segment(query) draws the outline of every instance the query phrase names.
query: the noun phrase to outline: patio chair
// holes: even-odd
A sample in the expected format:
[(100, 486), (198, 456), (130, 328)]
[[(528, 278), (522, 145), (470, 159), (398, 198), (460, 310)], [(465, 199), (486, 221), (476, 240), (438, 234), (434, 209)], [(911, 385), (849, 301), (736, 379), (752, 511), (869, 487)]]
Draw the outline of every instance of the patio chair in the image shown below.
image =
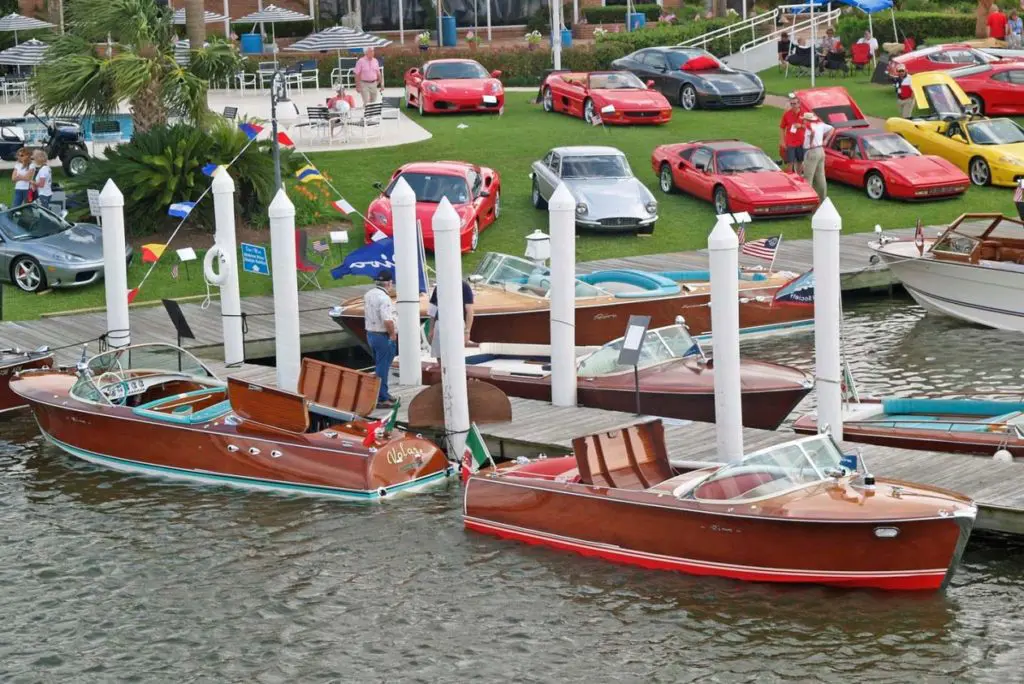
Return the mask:
[(863, 71), (867, 65), (871, 63), (872, 57), (870, 46), (868, 43), (855, 43), (851, 49), (851, 60), (854, 68), (858, 71)]
[(402, 97), (382, 97), (381, 101), (382, 107), (381, 119), (384, 121), (394, 120), (396, 126), (400, 126), (400, 113)]
[(355, 89), (355, 82), (354, 69), (358, 59), (352, 58), (342, 58), (337, 61), (339, 66), (333, 69), (331, 75), (331, 80), (332, 88), (336, 89), (340, 87), (347, 89)]
[(237, 107), (231, 106), (226, 106), (223, 111), (222, 115), (224, 119), (231, 121), (235, 121), (237, 117)]
[(319, 70), (316, 60), (305, 60), (299, 63), (299, 68), (300, 78), (299, 80), (300, 92), (306, 84), (311, 84), (315, 90), (319, 88)]
[(262, 62), (258, 63), (257, 73), (259, 84), (259, 88), (262, 89), (267, 88), (272, 82), (274, 73), (278, 68), (277, 61), (271, 62)]
[(318, 132), (328, 137), (332, 137), (331, 122), (330, 112), (326, 106), (313, 106), (307, 108), (307, 121), (298, 125), (303, 126), (314, 133)]
[(354, 120), (350, 120), (347, 124), (350, 127), (361, 129), (363, 133), (363, 138), (364, 142), (370, 139), (371, 132), (375, 138), (379, 138), (381, 134), (381, 124), (383, 104), (381, 100), (364, 106), (362, 112), (362, 117)]
[(327, 253), (323, 254), (319, 261), (310, 258), (307, 232), (298, 228), (295, 232), (296, 248), (296, 270), (301, 281), (299, 289), (301, 290), (310, 287), (322, 288), (318, 281), (318, 273), (326, 265)]
[(790, 67), (792, 66), (794, 70), (794, 76), (804, 76), (809, 75), (811, 62), (811, 47), (806, 47), (796, 46), (787, 59), (787, 64), (785, 77), (787, 78), (790, 74)]
[(5, 104), (10, 102), (11, 99), (17, 99), (21, 101), (27, 101), (28, 97), (28, 81), (23, 78), (11, 78), (9, 77), (4, 79), (2, 84), (4, 100)]
[(243, 97), (247, 88), (251, 88), (254, 92), (258, 90), (260, 86), (259, 75), (253, 72), (243, 72), (236, 73), (235, 79)]

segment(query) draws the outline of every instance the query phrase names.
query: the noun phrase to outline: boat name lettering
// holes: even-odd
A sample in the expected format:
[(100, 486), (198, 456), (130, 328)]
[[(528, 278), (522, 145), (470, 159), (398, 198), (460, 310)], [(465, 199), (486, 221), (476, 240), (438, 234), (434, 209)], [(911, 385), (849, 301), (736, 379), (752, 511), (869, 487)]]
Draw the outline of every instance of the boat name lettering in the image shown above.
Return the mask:
[(594, 315), (594, 320), (606, 320), (618, 318), (617, 314), (612, 314), (601, 313)]
[(738, 531), (732, 528), (726, 527), (716, 524), (712, 524), (710, 528), (713, 531), (717, 532), (721, 532), (732, 533)]
[(422, 452), (418, 447), (404, 446), (399, 447), (393, 447), (389, 449), (386, 455), (386, 462), (393, 465), (403, 463), (406, 457), (416, 457), (421, 456)]
[(263, 388), (259, 385), (249, 384), (248, 386), (248, 390), (256, 392), (262, 392)]

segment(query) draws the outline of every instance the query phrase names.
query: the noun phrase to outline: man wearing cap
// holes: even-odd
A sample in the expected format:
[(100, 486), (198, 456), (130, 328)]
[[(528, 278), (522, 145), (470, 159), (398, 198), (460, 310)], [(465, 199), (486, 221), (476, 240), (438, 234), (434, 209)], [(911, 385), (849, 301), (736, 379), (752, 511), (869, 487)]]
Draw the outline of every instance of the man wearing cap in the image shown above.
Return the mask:
[(381, 270), (375, 277), (376, 285), (364, 295), (364, 323), (368, 341), (374, 361), (375, 373), (380, 380), (377, 408), (390, 408), (394, 403), (394, 399), (389, 393), (388, 381), (390, 369), (397, 352), (397, 331), (393, 303), (391, 297), (391, 289), (393, 282), (393, 274), (388, 270)]
[(789, 164), (790, 172), (800, 173), (802, 169), (802, 163), (804, 159), (804, 126), (802, 118), (800, 102), (793, 93), (789, 93), (789, 107), (782, 116), (780, 124), (780, 144), (784, 153), (784, 161)]
[(911, 84), (911, 79), (904, 64), (897, 65), (896, 92), (899, 105), (900, 115), (903, 118), (911, 118), (914, 106), (914, 96)]
[(803, 115), (804, 127), (805, 125), (803, 176), (813, 188), (821, 201), (827, 196), (827, 185), (825, 173), (825, 158), (823, 150), (824, 138), (833, 130), (832, 126), (823, 122), (813, 113), (808, 112)]
[(1018, 187), (1015, 189), (1014, 200), (1020, 218), (1024, 221), (1024, 177), (1018, 181)]

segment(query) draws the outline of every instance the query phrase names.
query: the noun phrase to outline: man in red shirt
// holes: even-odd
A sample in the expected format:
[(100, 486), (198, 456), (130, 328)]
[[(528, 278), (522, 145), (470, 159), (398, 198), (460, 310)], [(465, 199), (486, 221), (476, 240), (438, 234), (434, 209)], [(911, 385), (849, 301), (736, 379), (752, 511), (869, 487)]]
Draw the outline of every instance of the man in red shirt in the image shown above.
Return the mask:
[(911, 84), (911, 78), (905, 67), (902, 63), (897, 66), (896, 91), (899, 107), (901, 117), (909, 119), (912, 114), (914, 106), (914, 96)]
[(1007, 17), (1001, 10), (998, 5), (993, 4), (992, 9), (987, 19), (989, 37), (1000, 40), (1005, 40), (1006, 35)]
[(805, 129), (799, 100), (791, 92), (789, 100), (789, 108), (784, 112), (780, 124), (780, 146), (784, 151), (784, 161), (788, 163), (791, 172), (801, 173), (804, 159), (804, 139)]

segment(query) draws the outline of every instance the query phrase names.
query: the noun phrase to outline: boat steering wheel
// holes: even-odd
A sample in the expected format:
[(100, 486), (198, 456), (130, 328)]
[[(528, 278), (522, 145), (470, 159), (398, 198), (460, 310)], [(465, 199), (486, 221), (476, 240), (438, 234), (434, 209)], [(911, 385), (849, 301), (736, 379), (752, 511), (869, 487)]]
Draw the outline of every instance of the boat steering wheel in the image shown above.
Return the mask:
[[(112, 405), (123, 406), (128, 398), (129, 388), (127, 381), (119, 374), (111, 371), (107, 371), (102, 374), (96, 379), (95, 383), (100, 390)], [(111, 398), (102, 390), (113, 385), (120, 385), (123, 391), (119, 398)], [(109, 380), (104, 382), (105, 377)]]

